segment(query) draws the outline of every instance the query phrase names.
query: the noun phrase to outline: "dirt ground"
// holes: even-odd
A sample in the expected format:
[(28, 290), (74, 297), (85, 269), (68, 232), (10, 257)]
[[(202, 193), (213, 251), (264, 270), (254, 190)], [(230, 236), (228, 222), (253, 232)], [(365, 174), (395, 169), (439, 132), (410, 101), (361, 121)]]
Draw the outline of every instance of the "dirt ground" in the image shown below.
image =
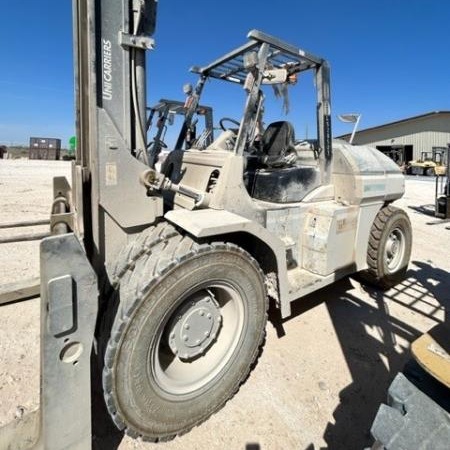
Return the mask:
[[(443, 320), (450, 307), (450, 231), (445, 228), (448, 224), (426, 215), (420, 207), (434, 202), (434, 182), (409, 177), (406, 184), (406, 194), (397, 204), (407, 211), (413, 224), (414, 238), (410, 268), (405, 282), (384, 293), (364, 288), (353, 279), (346, 279), (294, 303), (292, 317), (280, 324), (273, 316), (267, 328), (267, 341), (258, 365), (236, 396), (209, 420), (186, 435), (164, 444), (145, 444), (124, 437), (118, 449), (251, 449), (361, 449), (371, 443), (369, 429), (379, 404), (385, 400), (387, 387), (410, 356), (409, 345), (417, 336)], [(26, 413), (37, 406), (39, 387), (39, 299), (0, 307), (0, 425), (12, 420), (24, 408)], [(57, 175), (69, 175), (69, 163), (20, 160), (0, 160), (0, 223), (16, 220), (47, 218), (51, 201), (51, 177)], [(0, 244), (0, 284), (38, 276), (38, 242)], [(11, 235), (12, 230), (0, 230), (0, 237)], [(46, 227), (36, 227), (28, 231), (42, 231)]]

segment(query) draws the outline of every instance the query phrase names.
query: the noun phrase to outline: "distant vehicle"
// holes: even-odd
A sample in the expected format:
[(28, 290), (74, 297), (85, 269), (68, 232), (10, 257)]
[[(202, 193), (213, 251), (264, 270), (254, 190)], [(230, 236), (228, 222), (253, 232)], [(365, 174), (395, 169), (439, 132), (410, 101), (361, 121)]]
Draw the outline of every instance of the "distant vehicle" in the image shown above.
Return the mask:
[(407, 169), (407, 174), (420, 175), (430, 176), (437, 175), (445, 175), (445, 165), (443, 161), (443, 154), (433, 149), (433, 152), (421, 152), (421, 156), (419, 159), (415, 160), (409, 162)]

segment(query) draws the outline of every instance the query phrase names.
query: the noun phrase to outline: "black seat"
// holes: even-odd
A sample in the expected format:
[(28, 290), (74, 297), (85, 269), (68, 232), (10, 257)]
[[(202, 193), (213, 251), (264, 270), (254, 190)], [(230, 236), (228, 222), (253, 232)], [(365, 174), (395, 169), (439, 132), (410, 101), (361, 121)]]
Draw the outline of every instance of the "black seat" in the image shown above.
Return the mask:
[(286, 121), (278, 121), (270, 124), (266, 129), (262, 137), (263, 163), (270, 167), (285, 167), (291, 165), (295, 160), (295, 155), (296, 155), (294, 146), (295, 138), (295, 134), (294, 129), (291, 123)]

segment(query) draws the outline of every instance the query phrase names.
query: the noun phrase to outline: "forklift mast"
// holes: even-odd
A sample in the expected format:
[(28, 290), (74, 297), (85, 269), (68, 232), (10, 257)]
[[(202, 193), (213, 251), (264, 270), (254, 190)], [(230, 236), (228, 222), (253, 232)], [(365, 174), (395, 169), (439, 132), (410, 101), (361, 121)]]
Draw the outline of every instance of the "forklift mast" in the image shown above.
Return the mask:
[(450, 217), (450, 150), (450, 142), (445, 149), (447, 153), (443, 155), (443, 158), (447, 163), (445, 167), (445, 172), (441, 175), (436, 176), (435, 183), (435, 216), (444, 219), (449, 219)]
[(155, 28), (156, 0), (73, 0), (77, 140), (78, 146), (77, 158), (72, 167), (72, 188), (64, 177), (54, 177), (54, 199), (50, 224), (52, 236), (43, 239), (40, 246), (41, 296), (41, 381), (39, 409), (0, 428), (0, 448), (48, 450), (91, 448), (92, 435), (91, 408), (91, 353), (98, 310), (98, 282), (106, 265), (126, 241), (128, 235), (140, 231), (162, 214), (162, 199), (156, 196), (147, 197), (139, 182), (139, 175), (146, 167), (146, 74), (145, 51), (153, 47), (152, 35)]
[(151, 37), (155, 29), (157, 0), (127, 0), (116, 2), (105, 0), (73, 0), (76, 109), (77, 113), (76, 120), (79, 150), (73, 170), (73, 209), (76, 234), (83, 239), (87, 253), (96, 271), (112, 258), (125, 243), (127, 235), (140, 231), (162, 214), (162, 199), (154, 196), (149, 197), (139, 184), (139, 174), (147, 167), (146, 110), (146, 51), (153, 48), (154, 42)]

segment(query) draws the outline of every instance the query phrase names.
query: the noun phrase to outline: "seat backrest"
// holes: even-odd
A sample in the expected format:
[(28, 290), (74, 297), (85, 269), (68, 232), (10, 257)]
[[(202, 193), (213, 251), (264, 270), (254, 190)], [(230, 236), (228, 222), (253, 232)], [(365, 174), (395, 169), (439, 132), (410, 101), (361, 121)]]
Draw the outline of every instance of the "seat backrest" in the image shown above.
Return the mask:
[(266, 129), (262, 137), (262, 149), (265, 156), (264, 162), (269, 166), (283, 165), (286, 156), (294, 150), (295, 134), (294, 129), (291, 123), (287, 121), (278, 121), (270, 124)]

